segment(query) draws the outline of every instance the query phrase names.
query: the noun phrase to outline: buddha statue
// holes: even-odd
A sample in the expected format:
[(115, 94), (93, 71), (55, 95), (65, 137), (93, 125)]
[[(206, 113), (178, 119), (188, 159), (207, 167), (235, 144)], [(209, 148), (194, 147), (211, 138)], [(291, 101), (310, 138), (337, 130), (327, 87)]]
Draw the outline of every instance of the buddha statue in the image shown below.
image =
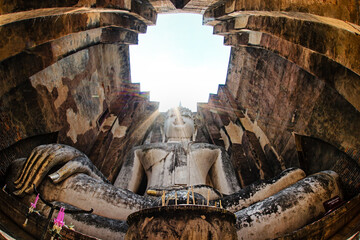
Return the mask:
[[(164, 124), (165, 141), (161, 142), (141, 145), (133, 148), (126, 158), (114, 184), (109, 183), (99, 170), (94, 166), (85, 154), (70, 146), (59, 144), (42, 145), (34, 148), (29, 157), (15, 160), (8, 169), (6, 182), (7, 186), (7, 191), (17, 196), (19, 200), (27, 204), (35, 198), (33, 191), (33, 183), (37, 186), (40, 193), (48, 201), (56, 201), (86, 210), (93, 208), (93, 214), (84, 218), (66, 215), (64, 220), (76, 224), (76, 229), (87, 234), (104, 239), (124, 238), (126, 228), (120, 227), (128, 215), (139, 210), (159, 205), (160, 196), (163, 192), (188, 191), (190, 187), (198, 196), (212, 200), (211, 204), (214, 205), (214, 201), (223, 201), (223, 207), (233, 212), (240, 212), (244, 215), (248, 206), (266, 199), (273, 201), (275, 205), (284, 198), (281, 191), (305, 177), (304, 172), (300, 169), (288, 169), (275, 178), (262, 182), (252, 184), (245, 189), (240, 188), (231, 162), (225, 150), (218, 146), (207, 143), (198, 143), (193, 141), (195, 132), (193, 116), (190, 110), (179, 107), (168, 111)], [(146, 176), (147, 181), (146, 190), (144, 195), (137, 194), (141, 183)], [(268, 212), (263, 210), (256, 222), (261, 223), (261, 217)], [(257, 227), (247, 226), (252, 231), (256, 231)], [(307, 180), (300, 184), (308, 184)], [(300, 218), (304, 216), (294, 214)]]
[(192, 141), (195, 130), (193, 117), (191, 111), (185, 108), (180, 107), (171, 109), (167, 112), (167, 116), (164, 125), (165, 143), (159, 143), (147, 144), (133, 148), (133, 153), (128, 156), (114, 184), (115, 186), (137, 192), (142, 179), (146, 174), (147, 180), (146, 192), (152, 194), (160, 193), (164, 190), (168, 191), (186, 189), (191, 185), (194, 191), (204, 196), (209, 195), (211, 200), (234, 193), (240, 190), (234, 169), (227, 154), (224, 149), (218, 146), (206, 143), (196, 143)]

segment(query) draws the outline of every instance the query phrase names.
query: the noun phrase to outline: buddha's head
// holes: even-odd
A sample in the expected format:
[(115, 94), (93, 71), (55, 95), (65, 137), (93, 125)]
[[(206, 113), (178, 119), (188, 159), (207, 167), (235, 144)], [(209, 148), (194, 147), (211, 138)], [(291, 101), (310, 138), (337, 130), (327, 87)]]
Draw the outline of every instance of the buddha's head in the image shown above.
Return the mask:
[(165, 119), (164, 127), (165, 135), (168, 141), (175, 141), (190, 140), (193, 135), (195, 130), (194, 126), (194, 122), (192, 117), (192, 113), (189, 109), (181, 107), (171, 108), (167, 113), (166, 120)]

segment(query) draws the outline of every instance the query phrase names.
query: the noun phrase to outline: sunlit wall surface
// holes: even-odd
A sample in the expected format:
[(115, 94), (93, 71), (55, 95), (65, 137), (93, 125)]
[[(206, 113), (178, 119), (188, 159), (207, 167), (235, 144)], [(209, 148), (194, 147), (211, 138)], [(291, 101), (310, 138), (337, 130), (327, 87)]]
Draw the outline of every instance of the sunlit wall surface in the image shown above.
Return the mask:
[(230, 47), (223, 45), (223, 37), (212, 34), (213, 28), (209, 26), (202, 26), (202, 16), (195, 14), (159, 14), (157, 20), (156, 26), (149, 26), (146, 34), (139, 35), (139, 44), (130, 46), (131, 76), (133, 83), (141, 82), (141, 91), (150, 91), (150, 100), (160, 102), (160, 111), (163, 112), (174, 106), (178, 106), (180, 102), (182, 106), (190, 108), (192, 111), (196, 111), (196, 102), (208, 102), (209, 93), (217, 93), (218, 84), (224, 84), (225, 82), (230, 51)]

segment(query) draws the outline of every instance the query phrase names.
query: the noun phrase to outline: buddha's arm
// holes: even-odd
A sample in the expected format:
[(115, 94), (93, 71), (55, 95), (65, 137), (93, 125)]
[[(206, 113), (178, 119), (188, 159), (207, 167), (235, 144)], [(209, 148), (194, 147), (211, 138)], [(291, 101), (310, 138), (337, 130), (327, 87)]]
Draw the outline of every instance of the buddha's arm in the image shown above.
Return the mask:
[[(64, 202), (85, 210), (93, 208), (95, 214), (110, 218), (125, 220), (129, 214), (142, 208), (152, 206), (152, 200), (134, 193), (128, 190), (115, 187), (109, 183), (106, 179), (84, 154), (77, 150), (69, 146), (58, 144), (51, 144), (36, 147), (29, 158), (18, 159), (12, 162), (7, 172), (6, 181), (8, 191), (18, 193), (19, 198), (30, 196), (33, 190), (33, 184), (35, 184), (42, 196), (48, 201), (55, 201)], [(48, 176), (49, 172), (60, 165), (60, 169)], [(136, 170), (132, 172), (136, 175)]]
[(42, 184), (39, 190), (44, 198), (50, 201), (57, 201), (67, 203), (79, 208), (87, 210), (93, 208), (93, 213), (102, 216), (113, 219), (126, 220), (128, 215), (143, 208), (152, 206), (153, 202), (149, 199), (124, 189), (118, 188), (110, 184), (108, 184), (81, 173), (72, 176), (60, 183), (54, 185), (51, 181), (47, 180)]
[(228, 156), (224, 150), (222, 150), (218, 149), (218, 155), (216, 160), (212, 166), (210, 170), (209, 174), (212, 180), (214, 187), (224, 194), (231, 194), (240, 190), (240, 187), (236, 177), (234, 169)]
[[(294, 184), (305, 177), (306, 175), (304, 171), (300, 169), (296, 168), (290, 168), (285, 170), (278, 175), (271, 179), (257, 181), (249, 185), (237, 192), (233, 194), (226, 196), (222, 198), (222, 206), (226, 209), (232, 212), (236, 212), (242, 209), (246, 208), (255, 203), (263, 200)], [(211, 204), (215, 204), (212, 201)]]
[(141, 151), (139, 150), (133, 150), (127, 157), (121, 169), (119, 174), (116, 179), (114, 186), (129, 190), (135, 193), (136, 193), (140, 185), (141, 181), (144, 176), (144, 169), (138, 156), (138, 151)]

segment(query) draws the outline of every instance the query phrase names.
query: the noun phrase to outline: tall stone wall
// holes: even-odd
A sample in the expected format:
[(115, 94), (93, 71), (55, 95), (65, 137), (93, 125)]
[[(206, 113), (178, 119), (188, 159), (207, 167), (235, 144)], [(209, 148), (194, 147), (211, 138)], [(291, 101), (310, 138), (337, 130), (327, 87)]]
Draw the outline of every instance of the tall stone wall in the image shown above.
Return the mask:
[(342, 149), (349, 147), (359, 149), (360, 145), (358, 137), (360, 131), (356, 123), (360, 121), (360, 113), (334, 89), (328, 84), (322, 81), (288, 61), (267, 50), (251, 48), (233, 48), (229, 67), (230, 71), (227, 78), (227, 86), (238, 103), (245, 108), (253, 120), (257, 119), (257, 125), (265, 132), (271, 143), (284, 160), (288, 168), (296, 163), (295, 144), (292, 131), (322, 139)]
[[(103, 131), (104, 125), (109, 124), (109, 115), (114, 116), (114, 120), (118, 121), (117, 125), (112, 124), (108, 127), (118, 137), (123, 138), (127, 132), (133, 134), (135, 127), (157, 109), (157, 104), (150, 104), (148, 94), (141, 94), (139, 86), (134, 89), (129, 88), (130, 84), (129, 50), (127, 45), (109, 44), (99, 44), (77, 52), (60, 60), (41, 71), (33, 75), (1, 98), (2, 114), (2, 143), (3, 149), (8, 148), (20, 140), (34, 137), (49, 133), (57, 133), (57, 141), (77, 148), (87, 154), (91, 151), (93, 156), (95, 141), (99, 142), (99, 136)], [(112, 158), (111, 168), (106, 163), (104, 171), (108, 176), (114, 168), (113, 164), (119, 165), (123, 156)], [(129, 137), (127, 145), (139, 143), (145, 132), (134, 138)], [(123, 144), (119, 144), (116, 152), (126, 152), (126, 148), (122, 148)], [(125, 100), (119, 100), (119, 96), (134, 96)], [(106, 157), (102, 155), (100, 160), (96, 157), (96, 161), (105, 161)], [(122, 123), (125, 116), (127, 116), (127, 124)], [(121, 128), (121, 124), (125, 126), (121, 131), (115, 128)], [(137, 106), (125, 108), (131, 104)], [(134, 129), (127, 131), (130, 126)], [(120, 131), (124, 134), (116, 134)], [(151, 107), (146, 110), (147, 106)]]
[[(39, 131), (49, 129), (48, 131), (59, 131), (59, 141), (63, 143), (71, 145), (87, 153), (99, 131), (99, 125), (98, 121), (102, 113), (106, 111), (110, 104), (111, 98), (120, 88), (121, 82), (130, 82), (128, 46), (120, 46), (113, 44), (100, 44), (80, 51), (65, 58), (59, 61), (45, 69), (30, 77), (31, 84), (36, 90), (43, 105), (39, 107), (40, 111), (37, 115), (43, 114), (46, 126), (38, 125)], [(27, 120), (31, 119), (31, 114), (36, 114), (31, 112), (28, 116), (24, 116), (18, 117)]]
[[(129, 44), (138, 44), (138, 33), (145, 33), (147, 25), (155, 24), (156, 14), (151, 4), (144, 2), (140, 6), (137, 2), (125, 1), (114, 4), (110, 1), (57, 1), (46, 3), (42, 1), (2, 1), (0, 9), (0, 32), (3, 37), (0, 41), (0, 168), (2, 175), (11, 161), (19, 157), (26, 157), (35, 145), (57, 142), (74, 146), (89, 156), (110, 180), (120, 167), (125, 153), (135, 144), (141, 142), (148, 125), (140, 127), (157, 110), (158, 104), (149, 102), (149, 93), (142, 93), (138, 84), (132, 84), (130, 74)], [(127, 138), (127, 141), (116, 146), (113, 140)], [(115, 145), (106, 150), (117, 148), (114, 154), (103, 150), (110, 145)], [(106, 140), (109, 144), (102, 144)], [(104, 145), (102, 149), (98, 145)]]
[[(274, 1), (270, 0), (254, 2), (232, 0), (217, 2), (207, 8), (203, 17), (203, 22), (214, 27), (214, 34), (224, 35), (224, 44), (232, 47), (225, 87), (220, 87), (216, 97), (211, 95), (208, 104), (198, 107), (205, 117), (213, 121), (215, 111), (219, 113), (229, 109), (240, 112), (245, 116), (228, 117), (231, 121), (231, 125), (222, 120), (223, 128), (216, 120), (208, 126), (212, 135), (229, 146), (235, 168), (243, 185), (262, 177), (261, 173), (260, 154), (250, 154), (246, 147), (251, 145), (256, 153), (256, 144), (244, 144), (244, 139), (254, 134), (258, 139), (269, 166), (275, 167), (268, 172), (300, 165), (294, 134), (299, 134), (319, 139), (332, 145), (358, 162), (359, 142), (360, 77), (359, 60), (360, 48), (359, 1), (325, 1), (321, 2), (307, 1)], [(224, 89), (228, 91), (232, 104), (224, 99), (215, 107), (211, 106), (215, 98), (221, 99)], [(247, 162), (250, 155), (256, 156), (251, 162)], [(201, 109), (210, 109), (211, 114), (207, 112)], [(252, 171), (256, 174), (247, 174)], [(246, 137), (246, 131), (250, 134)], [(330, 158), (327, 163), (331, 164)]]

